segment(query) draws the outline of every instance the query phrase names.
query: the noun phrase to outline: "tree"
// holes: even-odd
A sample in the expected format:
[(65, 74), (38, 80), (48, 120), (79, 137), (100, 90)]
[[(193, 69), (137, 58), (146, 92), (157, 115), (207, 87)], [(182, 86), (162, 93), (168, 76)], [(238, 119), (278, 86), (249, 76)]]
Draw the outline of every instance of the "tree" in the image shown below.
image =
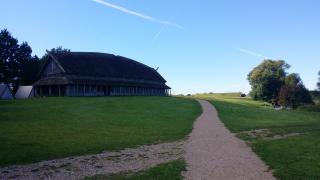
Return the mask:
[(49, 56), (48, 52), (53, 54), (58, 53), (64, 53), (69, 52), (72, 50), (65, 48), (61, 47), (63, 46), (59, 46), (55, 48), (53, 48), (45, 53), (41, 58), (40, 61), (40, 66), (39, 64), (40, 69), (44, 66), (46, 61), (49, 57)]
[(279, 93), (279, 103), (281, 106), (295, 108), (301, 105), (312, 104), (312, 100), (311, 96), (309, 92), (305, 87), (299, 75), (294, 73), (289, 75), (285, 78), (284, 84), (281, 88), (281, 89)]
[(15, 53), (19, 47), (17, 39), (13, 38), (7, 29), (5, 29), (0, 32), (0, 83), (8, 83), (8, 84), (12, 81), (13, 77), (14, 77), (12, 68), (14, 67), (15, 57)]
[(284, 82), (286, 75), (286, 70), (290, 67), (285, 61), (281, 60), (276, 61), (272, 60), (264, 60), (261, 64), (256, 67), (248, 74), (248, 78), (247, 78), (252, 88), (252, 90), (249, 94), (256, 100), (263, 100), (271, 102), (276, 102), (277, 100), (278, 95), (282, 85), (284, 84)]
[(320, 90), (320, 70), (318, 74), (319, 76), (319, 80), (317, 84), (319, 92)]
[(16, 91), (20, 84), (29, 84), (33, 83), (36, 79), (35, 73), (36, 75), (39, 70), (36, 66), (32, 66), (39, 62), (37, 57), (32, 56), (32, 50), (28, 43), (24, 42), (20, 45), (18, 44), (18, 40), (12, 36), (10, 32), (6, 29), (0, 31), (0, 83), (5, 83), (10, 85), (14, 92)]
[(59, 46), (55, 48), (53, 48), (45, 53), (40, 59), (39, 68), (40, 70), (45, 64), (45, 63), (49, 57), (49, 53), (53, 54), (60, 53), (64, 53), (69, 52), (72, 50), (65, 48), (61, 47), (63, 46)]
[[(49, 53), (55, 54), (56, 53), (62, 53), (69, 52), (72, 50), (65, 48), (61, 47), (63, 46), (59, 46), (55, 48), (51, 48), (53, 49), (49, 50)], [(49, 56), (49, 55), (47, 51), (43, 57), (42, 55), (41, 61), (45, 61)]]
[(36, 56), (35, 56), (30, 59), (30, 60), (24, 67), (22, 72), (22, 76), (21, 83), (23, 85), (28, 85), (32, 84), (39, 79), (40, 71), (41, 67), (41, 63), (39, 58)]

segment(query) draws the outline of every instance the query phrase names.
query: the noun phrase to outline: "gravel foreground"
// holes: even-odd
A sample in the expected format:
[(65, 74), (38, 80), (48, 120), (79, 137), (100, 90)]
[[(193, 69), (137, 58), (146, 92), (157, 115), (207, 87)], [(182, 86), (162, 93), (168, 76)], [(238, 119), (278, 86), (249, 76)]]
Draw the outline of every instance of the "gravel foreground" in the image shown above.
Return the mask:
[(159, 164), (165, 163), (183, 158), (183, 151), (184, 141), (178, 141), (176, 142), (142, 146), (134, 149), (127, 149), (116, 152), (105, 152), (100, 154), (80, 156), (47, 161), (25, 165), (10, 166), (4, 168), (0, 168), (0, 179), (3, 180), (11, 179), (20, 180), (27, 180), (48, 179), (65, 180), (81, 179), (101, 174), (107, 175), (112, 174), (132, 172), (136, 172), (151, 168)]
[(207, 101), (199, 100), (203, 110), (202, 115), (195, 121), (194, 128), (185, 146), (185, 157), (187, 164), (187, 171), (182, 173), (186, 180), (258, 180), (265, 180), (276, 179), (272, 176), (272, 172), (268, 168), (247, 145), (245, 142), (237, 138), (225, 128), (224, 124), (219, 119), (215, 108)]

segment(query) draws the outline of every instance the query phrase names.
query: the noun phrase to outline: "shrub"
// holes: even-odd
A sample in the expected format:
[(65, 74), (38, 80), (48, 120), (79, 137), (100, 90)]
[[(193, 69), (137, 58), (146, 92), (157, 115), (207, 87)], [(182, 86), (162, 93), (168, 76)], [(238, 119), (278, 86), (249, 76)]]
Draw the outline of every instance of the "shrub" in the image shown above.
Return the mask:
[(316, 112), (320, 112), (320, 105), (319, 104), (317, 105), (304, 105), (297, 108), (297, 110), (305, 111)]
[(284, 85), (281, 88), (279, 94), (278, 101), (281, 106), (288, 108), (296, 108), (299, 106), (304, 105), (313, 104), (312, 98), (308, 90), (304, 86), (300, 77), (298, 74), (293, 73), (293, 74), (288, 75), (285, 79)]
[(296, 108), (299, 106), (304, 105), (313, 104), (312, 99), (310, 95), (308, 90), (303, 86), (297, 86), (283, 85), (281, 89), (279, 95), (279, 104), (284, 107)]

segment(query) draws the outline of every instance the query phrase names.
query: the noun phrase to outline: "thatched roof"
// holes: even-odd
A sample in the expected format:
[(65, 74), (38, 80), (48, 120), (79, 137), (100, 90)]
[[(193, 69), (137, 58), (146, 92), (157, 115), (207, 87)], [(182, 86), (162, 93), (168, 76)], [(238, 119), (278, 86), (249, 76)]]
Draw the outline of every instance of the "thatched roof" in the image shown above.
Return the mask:
[(138, 85), (149, 84), (154, 87), (163, 88), (170, 88), (165, 85), (166, 81), (155, 69), (145, 65), (139, 62), (120, 56), (109, 54), (102, 53), (84, 52), (63, 52), (65, 53), (50, 54), (50, 58), (52, 58), (58, 65), (63, 72), (63, 76), (45, 77), (35, 83), (36, 85), (55, 84), (73, 84), (78, 83), (82, 81), (97, 83), (98, 80), (101, 83), (130, 83), (126, 85)]
[(166, 82), (164, 78), (154, 69), (136, 61), (121, 56), (117, 56), (110, 54), (101, 53), (81, 52), (69, 52), (65, 53), (51, 54), (60, 64), (66, 72), (67, 74), (71, 74), (87, 76), (108, 77), (118, 78), (135, 79), (141, 79), (154, 81), (161, 82)]

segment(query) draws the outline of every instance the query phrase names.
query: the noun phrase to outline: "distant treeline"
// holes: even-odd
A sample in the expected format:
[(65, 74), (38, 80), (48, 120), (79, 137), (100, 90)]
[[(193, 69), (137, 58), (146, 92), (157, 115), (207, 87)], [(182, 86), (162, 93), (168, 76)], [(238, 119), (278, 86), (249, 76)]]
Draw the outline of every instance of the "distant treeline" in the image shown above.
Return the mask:
[[(0, 30), (0, 83), (8, 84), (15, 94), (17, 88), (21, 85), (30, 85), (39, 79), (39, 74), (40, 70), (48, 56), (47, 52), (41, 59), (37, 55), (32, 56), (32, 49), (27, 42), (23, 42), (19, 45), (18, 39), (13, 37), (7, 29)], [(51, 52), (58, 52), (71, 51), (68, 49), (64, 49), (61, 47), (51, 49)]]

